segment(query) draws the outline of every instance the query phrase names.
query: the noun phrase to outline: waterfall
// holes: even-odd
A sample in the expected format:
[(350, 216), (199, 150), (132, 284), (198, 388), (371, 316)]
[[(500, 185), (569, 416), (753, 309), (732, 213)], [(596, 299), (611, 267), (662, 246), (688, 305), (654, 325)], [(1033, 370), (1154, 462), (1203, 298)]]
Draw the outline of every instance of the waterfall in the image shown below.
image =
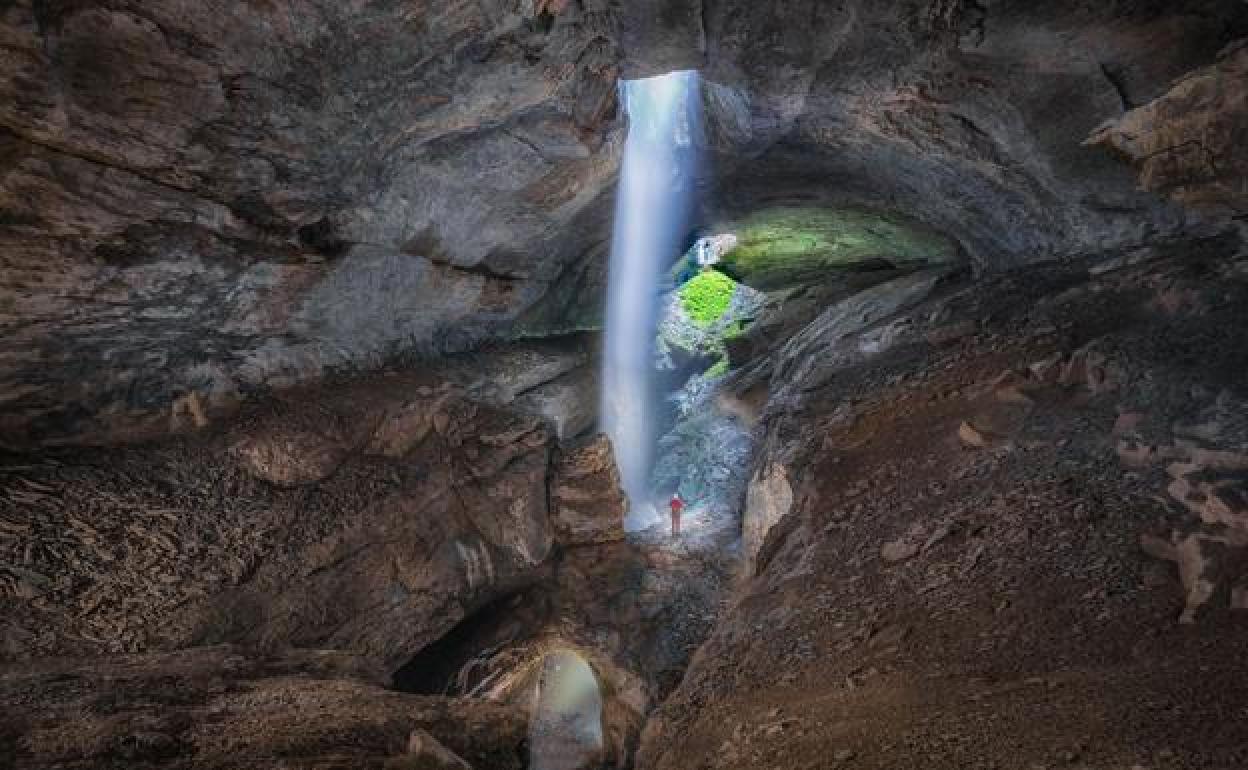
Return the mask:
[(621, 83), (621, 99), (630, 122), (620, 178), (609, 274), (601, 411), (603, 426), (613, 443), (623, 486), (632, 506), (625, 526), (631, 530), (642, 529), (656, 521), (649, 475), (655, 454), (658, 392), (653, 361), (661, 276), (679, 254), (690, 223), (697, 167), (700, 124), (699, 75), (689, 71)]

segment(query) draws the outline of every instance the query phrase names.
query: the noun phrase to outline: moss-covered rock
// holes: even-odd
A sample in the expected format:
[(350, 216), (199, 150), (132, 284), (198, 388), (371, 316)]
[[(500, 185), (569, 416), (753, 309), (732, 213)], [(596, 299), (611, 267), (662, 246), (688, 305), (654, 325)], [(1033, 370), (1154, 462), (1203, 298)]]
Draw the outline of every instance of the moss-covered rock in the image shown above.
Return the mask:
[(664, 297), (656, 343), (656, 367), (661, 371), (694, 373), (704, 369), (725, 356), (725, 339), (740, 335), (762, 304), (764, 295), (714, 270), (701, 272), (693, 280)]
[(715, 270), (705, 270), (695, 276), (680, 289), (680, 295), (683, 308), (690, 319), (699, 326), (706, 327), (710, 326), (720, 319), (729, 308), (737, 285), (731, 278)]
[(831, 270), (863, 268), (875, 264), (892, 266), (948, 263), (958, 260), (958, 248), (951, 240), (928, 228), (893, 214), (841, 208), (785, 207), (759, 211), (729, 227), (738, 237), (740, 245), (723, 257), (721, 266), (726, 273), (751, 286), (768, 289), (817, 282)]

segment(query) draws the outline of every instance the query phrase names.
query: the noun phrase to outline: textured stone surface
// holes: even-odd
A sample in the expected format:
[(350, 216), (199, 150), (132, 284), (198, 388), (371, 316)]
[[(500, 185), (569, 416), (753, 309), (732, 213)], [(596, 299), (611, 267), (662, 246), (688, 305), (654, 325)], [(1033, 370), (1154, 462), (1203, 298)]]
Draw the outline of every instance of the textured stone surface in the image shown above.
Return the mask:
[(552, 517), (558, 540), (563, 544), (572, 546), (612, 542), (624, 539), (624, 520), (628, 507), (628, 502), (621, 488), (610, 440), (602, 433), (578, 445), (566, 447), (559, 455), (551, 489)]
[[(201, 435), (151, 447), (64, 451), (48, 457), (0, 457), (0, 657), (5, 659), (178, 648), (202, 643), (237, 642), (267, 647), (292, 645), (352, 650), (386, 670), (394, 670), (479, 607), (544, 578), (555, 541), (556, 523), (574, 506), (609, 529), (610, 512), (622, 506), (609, 451), (586, 460), (555, 463), (555, 434), (543, 418), (475, 400), (455, 381), (461, 361), (415, 374), (391, 374), (319, 388), (301, 387), (245, 408), (236, 422)], [(499, 361), (525, 361), (559, 383), (557, 345), (498, 351)], [(501, 382), (540, 382), (500, 364)], [(551, 511), (548, 489), (564, 490), (555, 499), (561, 514)], [(481, 393), (497, 393), (502, 385), (477, 382)], [(489, 372), (488, 355), (471, 358)]]
[(1188, 206), (1207, 211), (1244, 215), (1248, 210), (1248, 41), (1240, 41), (1223, 52), (1217, 64), (1190, 73), (1162, 96), (1098, 130), (1087, 143), (1107, 146), (1129, 158), (1139, 167), (1141, 187), (1164, 193)]
[[(476, 763), (477, 768), (517, 769), (525, 766), (526, 721), (518, 710), (486, 702), (415, 696), (384, 690), (384, 678), (364, 661), (342, 653), (309, 651), (258, 659), (241, 649), (225, 646), (162, 654), (45, 662), (34, 665), (0, 667), (0, 702), (7, 717), (0, 729), (0, 749), (21, 768), (110, 767), (144, 768), (333, 767), (408, 767), (434, 744)], [(410, 735), (426, 735), (425, 750), (414, 754)]]
[(170, 402), (188, 392), (198, 392), (209, 415), (221, 411), (237, 394), (307, 380), (341, 368), (368, 368), (395, 353), (465, 348), (533, 308), (553, 284), (596, 282), (577, 262), (606, 237), (605, 214), (617, 163), (609, 134), (615, 99), (614, 45), (607, 11), (505, 0), (440, 3), (51, 3), (23, 0), (0, 9), (0, 255), (0, 381), (4, 390), (0, 442), (9, 445), (144, 435), (166, 431)]
[[(1244, 584), (1248, 568), (1241, 504), (1248, 435), (1243, 399), (1246, 349), (1237, 339), (1248, 312), (1248, 271), (1235, 238), (1175, 244), (1154, 259), (1095, 273), (1093, 261), (1031, 267), (1014, 274), (945, 284), (933, 293), (885, 305), (874, 286), (876, 316), (829, 312), (778, 350), (762, 415), (747, 518), (756, 507), (771, 521), (753, 566), (672, 696), (651, 715), (637, 756), (638, 768), (940, 768), (1057, 766), (1238, 766), (1248, 755), (1244, 732), (1222, 715), (1245, 700)], [(931, 331), (973, 319), (978, 326), (953, 345), (927, 339)], [(963, 424), (1000, 438), (978, 451), (963, 450), (958, 434)], [(1150, 447), (1124, 469), (1111, 454), (1115, 440)], [(1027, 399), (999, 400), (997, 385), (1025, 383)], [(1172, 293), (1191, 298), (1173, 311), (1156, 300)]]
[[(707, 136), (715, 158), (705, 225), (772, 204), (844, 203), (902, 213), (952, 236), (977, 265), (988, 270), (1068, 253), (1132, 244), (1184, 226), (1183, 212), (1138, 189), (1128, 167), (1101, 149), (1080, 144), (1094, 129), (1166, 93), (1175, 79), (1200, 70), (1148, 114), (1164, 117), (1190, 103), (1195, 114), (1154, 135), (1182, 139), (1201, 126), (1218, 127), (1211, 151), (1236, 156), (1239, 53), (1214, 66), (1216, 52), (1248, 33), (1248, 7), (1232, 0), (1204, 0), (1169, 9), (1154, 4), (918, 2), (682, 2), (675, 0), (560, 2), (513, 0), (396, 3), (52, 2), (17, 0), (0, 10), (0, 387), (0, 442), (9, 446), (138, 438), (187, 427), (179, 406), (193, 392), (207, 421), (221, 419), (242, 397), (347, 370), (371, 369), (393, 355), (472, 348), (485, 339), (593, 325), (599, 312), (619, 147), (614, 85), (618, 72), (640, 75), (696, 66), (706, 73)], [(1210, 180), (1222, 198), (1238, 196), (1233, 162)], [(1169, 163), (1147, 175), (1165, 189), (1178, 182)], [(1208, 201), (1207, 186), (1184, 184), (1183, 202)]]

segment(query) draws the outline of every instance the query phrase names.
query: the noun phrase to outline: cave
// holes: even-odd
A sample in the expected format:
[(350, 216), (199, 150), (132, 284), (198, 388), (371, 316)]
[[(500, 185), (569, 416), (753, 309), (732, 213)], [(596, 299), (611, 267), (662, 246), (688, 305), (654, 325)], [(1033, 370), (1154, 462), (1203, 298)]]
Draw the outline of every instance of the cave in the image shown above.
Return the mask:
[(1248, 483), (1248, 3), (1055, 0), (498, 0), (352, 3), (14, 0), (0, 5), (0, 595), (0, 768), (432, 767), (519, 770), (742, 768), (1248, 768)]
[(469, 664), (505, 644), (523, 640), (526, 629), (518, 622), (516, 608), (525, 600), (522, 595), (504, 597), (493, 601), (469, 615), (437, 640), (423, 648), (392, 675), (392, 686), (399, 691), (425, 695), (463, 695), (466, 681), (461, 675)]

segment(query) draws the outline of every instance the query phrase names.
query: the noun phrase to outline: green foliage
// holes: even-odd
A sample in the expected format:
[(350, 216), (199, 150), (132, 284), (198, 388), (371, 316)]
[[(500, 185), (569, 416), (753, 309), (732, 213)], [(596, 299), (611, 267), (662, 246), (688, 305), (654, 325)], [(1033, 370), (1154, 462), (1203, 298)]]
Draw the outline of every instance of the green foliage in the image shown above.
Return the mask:
[(725, 256), (722, 266), (728, 273), (755, 287), (771, 288), (817, 281), (829, 270), (878, 261), (894, 264), (951, 262), (959, 257), (955, 245), (938, 233), (894, 215), (850, 209), (806, 208), (770, 208), (754, 214), (731, 228), (739, 238), (739, 246)]
[(741, 336), (745, 331), (745, 322), (739, 319), (726, 326), (722, 333), (721, 339), (725, 342)]
[(707, 379), (714, 379), (723, 376), (728, 372), (729, 366), (729, 362), (727, 358), (721, 358), (703, 374)]
[(705, 327), (710, 326), (723, 316), (730, 306), (733, 295), (736, 289), (736, 284), (731, 278), (715, 270), (707, 270), (700, 273), (682, 287), (680, 291), (682, 305), (686, 313), (695, 325)]

